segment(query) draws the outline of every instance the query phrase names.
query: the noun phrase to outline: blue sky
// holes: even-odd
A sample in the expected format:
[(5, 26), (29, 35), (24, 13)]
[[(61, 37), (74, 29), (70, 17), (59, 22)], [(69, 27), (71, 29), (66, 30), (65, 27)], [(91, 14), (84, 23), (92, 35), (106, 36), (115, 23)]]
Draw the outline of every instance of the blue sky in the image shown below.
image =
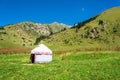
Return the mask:
[(3, 26), (9, 24), (13, 24), (25, 21), (30, 21), (42, 23), (48, 23), (57, 22), (64, 23), (68, 25), (72, 25), (79, 22), (83, 21), (92, 17), (100, 13), (105, 10), (116, 6), (120, 6), (120, 0), (0, 0), (0, 26)]

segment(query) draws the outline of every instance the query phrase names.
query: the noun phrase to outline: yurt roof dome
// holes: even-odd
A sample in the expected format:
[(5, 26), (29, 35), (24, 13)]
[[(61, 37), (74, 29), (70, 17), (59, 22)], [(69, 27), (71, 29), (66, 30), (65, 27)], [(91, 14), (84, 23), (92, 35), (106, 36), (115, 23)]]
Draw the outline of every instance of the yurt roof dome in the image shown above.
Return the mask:
[(31, 54), (52, 54), (52, 52), (48, 47), (43, 44), (41, 44), (35, 48), (31, 51)]

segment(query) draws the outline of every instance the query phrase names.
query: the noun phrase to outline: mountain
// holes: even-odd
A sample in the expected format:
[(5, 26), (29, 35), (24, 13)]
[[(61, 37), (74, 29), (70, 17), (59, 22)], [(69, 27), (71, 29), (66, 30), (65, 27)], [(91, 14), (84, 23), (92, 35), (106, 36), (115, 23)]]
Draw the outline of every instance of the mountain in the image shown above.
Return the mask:
[(87, 20), (74, 25), (73, 27), (69, 28), (64, 24), (55, 22), (50, 24), (41, 24), (33, 22), (24, 22), (16, 24), (8, 25), (0, 28), (0, 47), (13, 47), (18, 48), (16, 47), (25, 48), (32, 48), (41, 43), (45, 44), (53, 50), (75, 50), (79, 50), (77, 51), (84, 50), (120, 50), (120, 44), (119, 46), (120, 40), (120, 7), (115, 7), (110, 9), (109, 9)]
[(54, 34), (58, 32), (60, 32), (67, 29), (68, 27), (67, 25), (55, 22), (56, 23), (48, 24), (41, 24), (33, 22), (20, 22), (22, 23), (8, 25), (6, 26), (0, 27), (0, 47), (31, 47), (35, 45), (35, 44), (37, 45), (39, 41), (49, 36), (50, 35)]
[(42, 43), (44, 43), (49, 46), (54, 50), (63, 50), (76, 49), (80, 50), (85, 49), (94, 50), (92, 49), (101, 50), (120, 50), (120, 44), (119, 46), (120, 40), (120, 7), (116, 7), (109, 9), (105, 11), (100, 14), (85, 21), (81, 22), (80, 22), (69, 29), (54, 35), (52, 35), (48, 38), (42, 41)]

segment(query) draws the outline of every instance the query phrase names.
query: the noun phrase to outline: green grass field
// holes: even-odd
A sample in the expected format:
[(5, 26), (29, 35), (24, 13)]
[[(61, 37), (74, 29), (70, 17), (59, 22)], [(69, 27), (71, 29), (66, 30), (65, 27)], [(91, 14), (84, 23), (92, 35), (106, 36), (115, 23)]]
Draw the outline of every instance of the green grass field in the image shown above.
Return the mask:
[(59, 54), (53, 54), (53, 61), (49, 63), (41, 64), (30, 64), (29, 61), (29, 54), (0, 54), (0, 80), (120, 80), (120, 52), (67, 52), (69, 53)]

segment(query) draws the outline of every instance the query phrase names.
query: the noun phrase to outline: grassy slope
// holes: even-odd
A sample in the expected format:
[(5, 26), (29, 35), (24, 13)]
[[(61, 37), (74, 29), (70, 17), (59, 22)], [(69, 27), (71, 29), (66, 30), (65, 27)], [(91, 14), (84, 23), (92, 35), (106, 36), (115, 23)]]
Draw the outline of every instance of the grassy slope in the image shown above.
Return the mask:
[(29, 55), (27, 54), (0, 54), (0, 79), (3, 80), (14, 80), (18, 79), (23, 80), (44, 80), (81, 80), (119, 80), (120, 78), (120, 57), (120, 53), (118, 52), (76, 52), (78, 53), (71, 52), (73, 53), (59, 54), (53, 54), (53, 60), (51, 63), (41, 64), (30, 64), (29, 61)]
[[(77, 31), (76, 28), (69, 29), (60, 33), (50, 36), (49, 38), (41, 42), (44, 43), (49, 46), (54, 50), (55, 50), (59, 49), (57, 50), (73, 49), (80, 48), (78, 49), (87, 48), (99, 48), (106, 49), (108, 48), (115, 49), (120, 47), (119, 42), (120, 44), (120, 7), (115, 7), (117, 8), (113, 8), (105, 11), (93, 19), (82, 26), (80, 26), (82, 28), (79, 28)], [(98, 24), (100, 23), (101, 20), (102, 22), (102, 24)], [(76, 27), (79, 27), (79, 26), (78, 24)], [(95, 33), (96, 32), (98, 33)]]
[[(4, 27), (0, 29), (0, 47), (16, 47), (14, 48), (18, 47), (22, 47), (20, 48), (25, 47), (30, 48), (35, 46), (34, 43), (38, 43), (35, 41), (38, 39), (42, 39), (41, 36), (49, 36), (52, 32), (52, 34), (58, 32), (59, 32), (63, 30), (65, 29), (63, 28), (67, 28), (67, 25), (63, 25), (58, 23), (54, 24), (56, 23), (45, 25), (47, 24), (40, 24), (32, 22), (24, 22), (20, 23), (11, 25), (4, 26)], [(56, 30), (57, 29), (59, 30)]]
[[(108, 50), (113, 49), (111, 50), (119, 49), (120, 45), (119, 46), (120, 40), (120, 15), (119, 17), (120, 11), (120, 7), (116, 7), (105, 11), (96, 17), (89, 21), (78, 29), (76, 28), (74, 28), (68, 29), (62, 32), (52, 35), (46, 39), (39, 42), (42, 43), (43, 43), (47, 45), (53, 50), (64, 50), (81, 49), (89, 49), (94, 50), (95, 48), (99, 48), (103, 50)], [(36, 46), (34, 44), (36, 39), (39, 35), (32, 30), (27, 30), (26, 31), (27, 27), (26, 28), (22, 25), (21, 27), (19, 24), (15, 26), (11, 25), (7, 26), (9, 27), (5, 27), (5, 30), (0, 30), (0, 32), (5, 32), (5, 34), (1, 34), (0, 37), (0, 47), (19, 47), (23, 48), (23, 45), (25, 45), (24, 47), (32, 48)], [(52, 23), (54, 24), (50, 24), (54, 26), (52, 30), (54, 34), (54, 29), (56, 31), (55, 27), (59, 24), (55, 23)], [(102, 23), (105, 23), (105, 25), (101, 24), (101, 25), (99, 24), (100, 20), (104, 22)], [(94, 31), (95, 29), (98, 33), (96, 35)], [(27, 24), (25, 23), (20, 23), (23, 24)], [(79, 27), (79, 25), (76, 26)], [(102, 27), (105, 26), (105, 28)], [(50, 25), (48, 26), (51, 27)], [(45, 26), (47, 26), (46, 24)], [(10, 27), (11, 26), (13, 27)]]
[[(23, 44), (27, 44), (27, 46), (31, 46), (31, 44), (33, 44), (35, 40), (35, 39), (34, 35), (35, 37), (34, 33), (32, 36), (29, 32), (29, 34), (25, 31), (24, 31), (22, 27), (23, 27), (24, 24), (20, 23), (22, 24), (11, 25), (4, 27), (4, 30), (6, 34), (1, 34), (0, 36), (3, 36), (0, 38), (4, 39), (0, 41), (0, 45), (1, 43), (2, 45), (1, 44), (0, 47), (22, 47)], [(25, 40), (24, 42), (22, 38), (25, 38)]]

